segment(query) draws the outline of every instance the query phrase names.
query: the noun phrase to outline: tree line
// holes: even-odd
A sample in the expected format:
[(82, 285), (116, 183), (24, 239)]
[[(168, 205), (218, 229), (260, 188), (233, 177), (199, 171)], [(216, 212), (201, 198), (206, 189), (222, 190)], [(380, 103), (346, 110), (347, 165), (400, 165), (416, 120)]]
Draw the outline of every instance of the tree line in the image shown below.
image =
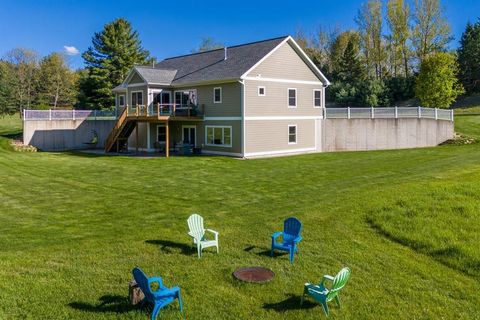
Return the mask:
[(431, 107), (449, 107), (465, 89), (470, 93), (479, 92), (480, 46), (479, 38), (480, 24), (468, 24), (460, 42), (458, 51), (449, 51), (448, 45), (453, 39), (448, 21), (440, 0), (416, 0), (409, 2), (402, 0), (369, 0), (360, 7), (355, 18), (356, 29), (352, 30), (329, 29), (321, 26), (316, 32), (299, 31), (296, 36), (298, 42), (321, 70), (331, 79), (332, 85), (328, 90), (328, 101), (345, 106), (366, 106), (371, 107), (388, 106), (417, 97), (421, 105)]
[[(371, 107), (390, 106), (416, 97), (422, 106), (435, 107), (449, 107), (465, 89), (468, 94), (480, 92), (480, 22), (468, 23), (456, 51), (449, 51), (448, 44), (453, 40), (445, 13), (440, 0), (413, 0), (412, 4), (403, 0), (368, 0), (358, 10), (355, 20), (356, 30), (347, 30), (320, 28), (315, 32), (298, 32), (295, 39), (313, 61), (332, 82), (328, 90), (327, 101), (344, 106), (364, 106)], [(138, 34), (127, 20), (120, 18), (104, 25), (103, 30), (94, 34), (91, 45), (82, 55), (85, 67), (74, 71), (68, 65), (66, 56), (56, 52), (43, 57), (31, 49), (17, 48), (6, 53), (0, 60), (0, 114), (20, 112), (25, 108), (39, 109), (62, 108), (97, 109), (112, 109), (115, 103), (112, 89), (121, 83), (131, 68), (137, 64), (153, 64), (156, 60), (142, 45)], [(212, 38), (204, 38), (198, 47), (191, 52), (200, 52), (223, 46)]]
[(150, 64), (156, 60), (151, 57), (149, 52), (143, 48), (137, 31), (133, 30), (131, 24), (126, 20), (121, 18), (105, 25), (102, 31), (94, 34), (91, 45), (82, 55), (85, 67), (79, 70), (73, 70), (68, 66), (66, 54), (55, 52), (41, 58), (38, 53), (30, 49), (22, 48), (16, 48), (6, 53), (0, 60), (0, 114), (12, 114), (27, 109), (45, 109), (68, 108), (91, 109), (112, 109), (115, 103), (112, 89), (121, 83), (131, 68), (136, 64)]

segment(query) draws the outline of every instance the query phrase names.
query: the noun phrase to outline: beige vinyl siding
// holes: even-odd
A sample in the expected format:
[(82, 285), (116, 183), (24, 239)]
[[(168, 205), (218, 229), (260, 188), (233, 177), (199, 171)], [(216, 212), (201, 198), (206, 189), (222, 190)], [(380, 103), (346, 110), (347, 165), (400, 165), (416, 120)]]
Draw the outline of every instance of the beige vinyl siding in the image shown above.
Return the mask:
[[(245, 116), (311, 116), (322, 116), (322, 108), (314, 108), (313, 90), (318, 89), (322, 90), (322, 98), (324, 95), (324, 88), (320, 85), (290, 83), (249, 80), (245, 80)], [(288, 107), (288, 88), (295, 88), (297, 92), (296, 108)], [(258, 96), (258, 86), (265, 87), (266, 96)]]
[[(198, 145), (202, 146), (202, 149), (206, 154), (209, 150), (212, 151), (231, 153), (235, 153), (240, 154), (242, 151), (242, 137), (241, 122), (240, 120), (228, 121), (205, 121), (200, 125), (196, 127), (198, 128), (197, 135), (197, 139), (201, 143)], [(231, 137), (232, 141), (232, 147), (211, 146), (207, 146), (205, 139), (205, 128), (208, 126), (223, 126), (232, 127)]]
[[(147, 148), (147, 130), (148, 123), (138, 123), (138, 138), (139, 136), (138, 143), (138, 148), (144, 150)], [(128, 140), (128, 148), (131, 149), (136, 149), (137, 144), (136, 139), (136, 129), (134, 129), (131, 134)]]
[[(182, 139), (183, 126), (196, 126), (196, 146), (201, 146), (203, 139), (200, 135), (200, 131), (203, 124), (198, 122), (188, 121), (182, 122), (184, 121), (169, 121), (169, 137), (170, 147), (174, 147), (175, 144), (179, 144), (183, 142)], [(150, 123), (150, 148), (155, 149), (155, 142), (157, 142), (157, 126), (163, 123)]]
[(128, 83), (128, 84), (132, 84), (145, 83), (145, 81), (140, 77), (136, 71), (134, 71), (134, 73), (131, 78), (129, 82)]
[(142, 97), (144, 106), (145, 105), (146, 105), (148, 101), (148, 92), (146, 84), (145, 86), (132, 87), (128, 87), (127, 90), (127, 94), (126, 101), (129, 106), (133, 105), (132, 104), (132, 98), (131, 93), (137, 91), (141, 91), (143, 92)]
[[(293, 152), (298, 149), (307, 152), (303, 149), (311, 149), (313, 152), (316, 146), (315, 137), (315, 120), (300, 120), (295, 120), (246, 120), (245, 125), (246, 130), (245, 137), (245, 152), (247, 157), (249, 153), (278, 152)], [(296, 144), (289, 144), (288, 135), (288, 125), (297, 125), (297, 131)]]
[(287, 41), (286, 42), (250, 72), (247, 76), (256, 77), (260, 75), (265, 78), (272, 78), (296, 80), (309, 81), (320, 81), (310, 68)]
[[(197, 94), (198, 104), (206, 117), (237, 117), (241, 116), (241, 85), (237, 82), (232, 83), (226, 83), (211, 85), (193, 87), (191, 88), (197, 89)], [(215, 87), (222, 87), (222, 103), (213, 103), (213, 91)]]

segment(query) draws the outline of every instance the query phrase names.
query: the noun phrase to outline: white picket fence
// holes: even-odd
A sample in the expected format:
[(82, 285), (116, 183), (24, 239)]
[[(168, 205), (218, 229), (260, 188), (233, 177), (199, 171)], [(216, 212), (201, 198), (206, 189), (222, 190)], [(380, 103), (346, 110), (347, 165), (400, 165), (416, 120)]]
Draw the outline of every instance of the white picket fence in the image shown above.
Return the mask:
[(37, 110), (23, 109), (23, 121), (36, 120), (116, 120), (117, 115), (115, 110), (51, 110)]
[(336, 119), (387, 119), (410, 118), (425, 118), (429, 119), (453, 121), (454, 119), (454, 114), (453, 110), (449, 110), (434, 108), (412, 107), (401, 107), (379, 108), (349, 108), (325, 108), (324, 115), (325, 118)]

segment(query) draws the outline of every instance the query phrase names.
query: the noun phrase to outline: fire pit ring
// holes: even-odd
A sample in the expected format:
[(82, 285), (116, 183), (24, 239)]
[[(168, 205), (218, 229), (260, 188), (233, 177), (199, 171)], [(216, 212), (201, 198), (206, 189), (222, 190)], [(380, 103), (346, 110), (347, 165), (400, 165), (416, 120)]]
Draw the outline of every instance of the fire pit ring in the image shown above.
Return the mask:
[(239, 268), (233, 272), (233, 277), (241, 281), (252, 283), (266, 283), (270, 281), (274, 278), (275, 274), (273, 271), (267, 268), (255, 266), (249, 267), (243, 267)]

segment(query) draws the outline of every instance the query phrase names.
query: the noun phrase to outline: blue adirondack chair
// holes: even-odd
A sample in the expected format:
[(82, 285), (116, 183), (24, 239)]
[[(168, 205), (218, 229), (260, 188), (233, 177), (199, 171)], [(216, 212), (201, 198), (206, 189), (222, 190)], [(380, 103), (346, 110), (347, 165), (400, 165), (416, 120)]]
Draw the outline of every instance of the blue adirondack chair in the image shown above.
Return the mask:
[[(179, 303), (180, 312), (182, 312), (182, 302), (180, 294), (180, 288), (178, 287), (167, 288), (163, 284), (162, 278), (156, 276), (148, 278), (144, 272), (138, 267), (135, 267), (132, 271), (134, 279), (143, 293), (145, 297), (142, 303), (148, 302), (153, 304), (153, 310), (151, 315), (151, 319), (155, 320), (161, 309), (172, 302), (177, 298)], [(158, 283), (158, 289), (154, 292), (151, 287), (152, 283)]]
[[(293, 217), (284, 220), (284, 232), (276, 232), (271, 236), (272, 240), (271, 252), (271, 256), (273, 256), (273, 252), (275, 249), (289, 252), (289, 258), (291, 263), (293, 263), (294, 255), (295, 252), (298, 252), (298, 244), (302, 239), (300, 234), (302, 227), (302, 223), (297, 219)], [(281, 242), (277, 242), (277, 237), (282, 236)]]

